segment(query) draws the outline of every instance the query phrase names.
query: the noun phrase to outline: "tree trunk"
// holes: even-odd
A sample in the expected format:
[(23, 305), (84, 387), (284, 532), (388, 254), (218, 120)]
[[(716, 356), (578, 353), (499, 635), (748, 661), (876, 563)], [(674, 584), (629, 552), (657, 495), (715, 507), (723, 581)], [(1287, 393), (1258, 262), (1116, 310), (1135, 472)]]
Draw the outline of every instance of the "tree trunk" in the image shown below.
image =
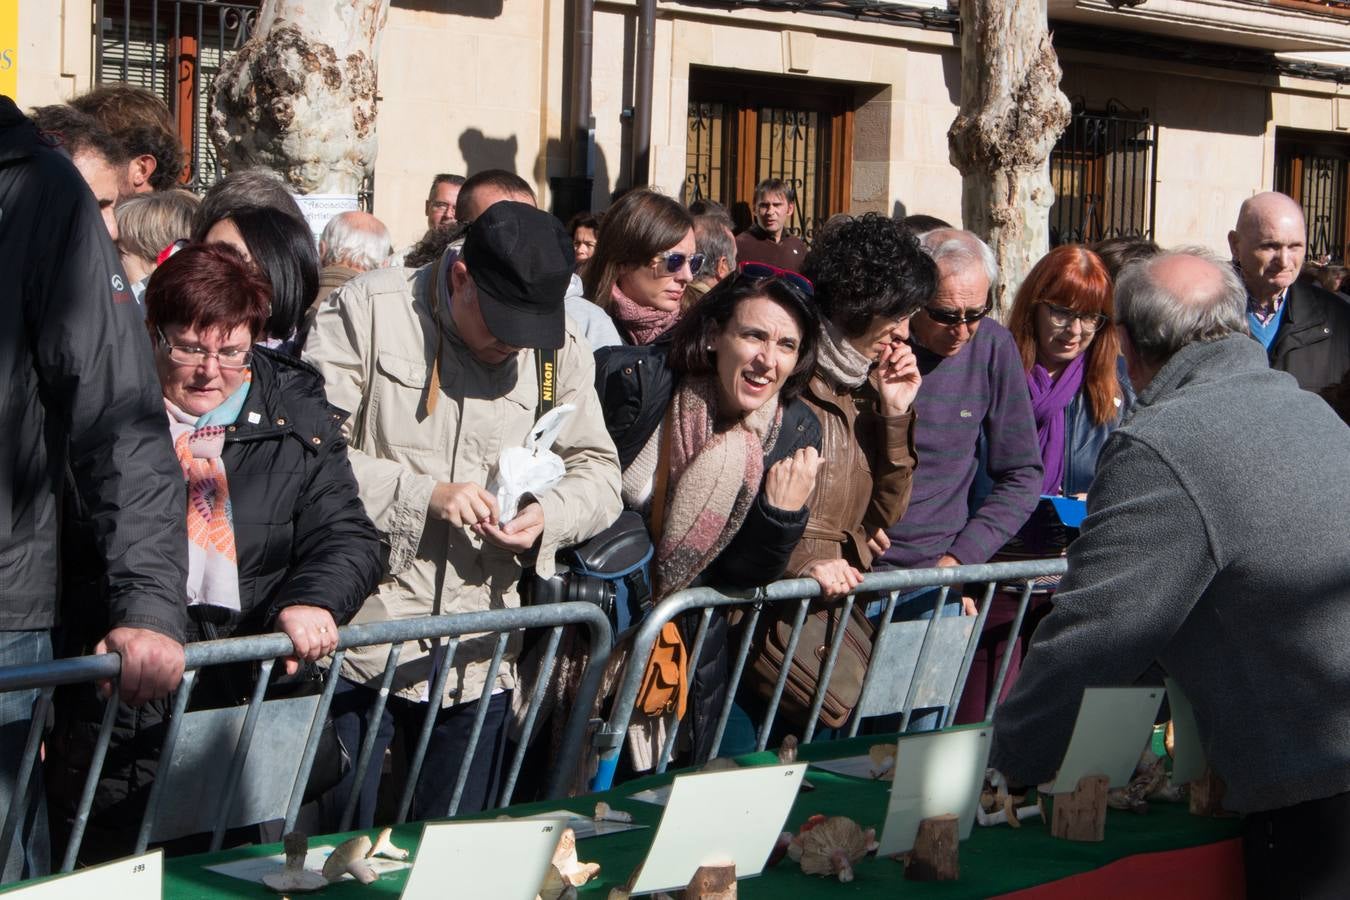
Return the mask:
[(364, 177), (371, 173), (376, 155), (376, 90), (379, 37), (387, 16), (389, 0), (263, 0), (251, 38), (222, 67), (214, 87), (209, 132), (224, 166), (231, 170), (261, 165), (279, 172), (298, 193), (356, 194)]
[(965, 226), (985, 239), (994, 250), (1000, 266), (999, 283), (993, 286), (995, 309), (1004, 316), (1026, 272), (1048, 250), (1049, 228), (1048, 215), (1055, 196), (1048, 175), (1048, 156), (1071, 116), (1069, 101), (1059, 89), (1061, 73), (1046, 26), (1046, 14), (1039, 0), (960, 0), (962, 72), (960, 110), (948, 133), (951, 161), (963, 175), (962, 210)]

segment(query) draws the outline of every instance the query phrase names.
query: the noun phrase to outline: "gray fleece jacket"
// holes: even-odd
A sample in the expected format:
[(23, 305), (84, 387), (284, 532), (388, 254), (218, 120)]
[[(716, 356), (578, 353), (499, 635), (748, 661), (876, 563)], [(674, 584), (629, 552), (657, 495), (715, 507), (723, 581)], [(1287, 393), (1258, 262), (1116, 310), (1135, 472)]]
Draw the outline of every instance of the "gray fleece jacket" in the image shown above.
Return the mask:
[(1039, 627), (1015, 689), (996, 715), (992, 764), (1016, 782), (1035, 785), (1051, 777), (1063, 758), (1084, 687), (1130, 685), (1156, 658), (1178, 682), (1194, 705), (1209, 763), (1228, 785), (1225, 805), (1241, 813), (1273, 809), (1350, 790), (1350, 435), (1350, 431), (1318, 396), (1300, 390), (1292, 376), (1270, 369), (1260, 345), (1241, 334), (1214, 342), (1190, 345), (1173, 357), (1139, 396), (1134, 413), (1110, 438), (1101, 455), (1082, 535), (1069, 548), (1069, 568), (1050, 614)]

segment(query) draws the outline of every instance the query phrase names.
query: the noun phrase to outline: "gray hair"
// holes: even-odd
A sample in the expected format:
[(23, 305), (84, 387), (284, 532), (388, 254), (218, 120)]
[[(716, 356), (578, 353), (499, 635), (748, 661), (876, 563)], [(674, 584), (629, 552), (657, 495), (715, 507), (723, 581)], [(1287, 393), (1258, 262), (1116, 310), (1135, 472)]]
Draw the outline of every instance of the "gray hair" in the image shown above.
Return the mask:
[(388, 230), (381, 221), (364, 213), (355, 214), (346, 212), (333, 217), (326, 225), (320, 237), (321, 257), (320, 266), (341, 265), (364, 271), (380, 267), (387, 261), (392, 252), (392, 242)]
[(253, 208), (274, 208), (293, 217), (308, 228), (308, 224), (294, 197), (279, 174), (263, 167), (254, 167), (233, 172), (207, 190), (194, 216), (192, 241), (201, 242), (214, 224), (242, 210)]
[(193, 214), (199, 204), (198, 198), (188, 190), (170, 189), (163, 191), (136, 195), (121, 202), (115, 208), (119, 234), (118, 245), (123, 252), (141, 259), (149, 266), (154, 266), (159, 253), (176, 241), (190, 237)]
[(704, 254), (705, 259), (698, 280), (713, 283), (717, 282), (716, 271), (716, 262), (724, 256), (733, 271), (736, 267), (736, 243), (725, 223), (725, 216), (715, 213), (694, 216), (694, 227), (696, 252)]
[(964, 268), (977, 265), (982, 267), (991, 288), (997, 283), (999, 271), (996, 258), (991, 248), (973, 232), (957, 229), (938, 229), (918, 235), (921, 247), (939, 267), (940, 272), (943, 267)]
[[(1180, 247), (1154, 257), (1129, 261), (1121, 270), (1115, 284), (1114, 300), (1116, 316), (1125, 327), (1140, 357), (1151, 366), (1160, 364), (1189, 344), (1215, 341), (1231, 335), (1248, 333), (1246, 314), (1246, 288), (1232, 265), (1204, 247)], [(1180, 256), (1194, 257), (1211, 264), (1217, 275), (1217, 289), (1204, 294), (1198, 293), (1199, 284), (1185, 294), (1179, 294), (1158, 282), (1154, 271), (1161, 263)]]

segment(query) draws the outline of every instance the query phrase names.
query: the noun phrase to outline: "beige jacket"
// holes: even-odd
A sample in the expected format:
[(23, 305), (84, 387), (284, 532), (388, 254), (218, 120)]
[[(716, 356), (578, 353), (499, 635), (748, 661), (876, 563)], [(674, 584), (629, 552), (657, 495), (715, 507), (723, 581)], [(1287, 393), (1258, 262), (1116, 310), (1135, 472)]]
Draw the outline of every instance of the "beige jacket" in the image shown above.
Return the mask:
[[(532, 350), (494, 368), (479, 363), (458, 339), (445, 306), (438, 326), (428, 302), (431, 266), (419, 270), (381, 269), (363, 274), (332, 293), (317, 309), (303, 356), (324, 375), (329, 402), (352, 412), (344, 428), (363, 503), (390, 550), (388, 572), (353, 621), (357, 623), (519, 606), (520, 560), (467, 530), (427, 516), (431, 493), (437, 481), (489, 483), (502, 449), (522, 444), (535, 421), (538, 389)], [(594, 390), (594, 362), (589, 346), (569, 318), (564, 346), (558, 351), (558, 404), (571, 403), (578, 407), (553, 449), (566, 463), (567, 474), (555, 488), (539, 497), (545, 522), (537, 566), (543, 575), (552, 575), (555, 550), (586, 539), (610, 524), (620, 512), (618, 460)], [(441, 703), (448, 706), (480, 696), (496, 637), (462, 640)], [(402, 649), (394, 684), (396, 694), (414, 700), (425, 699), (434, 667), (431, 642), (408, 642)], [(349, 650), (341, 674), (360, 683), (375, 681), (383, 673), (389, 646)], [(442, 330), (439, 399), (431, 416), (425, 415), (425, 400), (439, 326)], [(515, 684), (516, 639), (510, 646), (495, 687), (510, 688)]]

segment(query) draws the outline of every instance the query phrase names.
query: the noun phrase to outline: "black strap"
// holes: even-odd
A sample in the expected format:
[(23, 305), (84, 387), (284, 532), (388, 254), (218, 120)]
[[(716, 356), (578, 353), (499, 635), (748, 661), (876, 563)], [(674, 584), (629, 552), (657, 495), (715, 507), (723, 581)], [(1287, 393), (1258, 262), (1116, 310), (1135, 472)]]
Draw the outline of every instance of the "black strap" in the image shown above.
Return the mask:
[(537, 420), (552, 410), (556, 404), (557, 368), (556, 364), (557, 352), (553, 349), (536, 349), (535, 354), (538, 388)]

